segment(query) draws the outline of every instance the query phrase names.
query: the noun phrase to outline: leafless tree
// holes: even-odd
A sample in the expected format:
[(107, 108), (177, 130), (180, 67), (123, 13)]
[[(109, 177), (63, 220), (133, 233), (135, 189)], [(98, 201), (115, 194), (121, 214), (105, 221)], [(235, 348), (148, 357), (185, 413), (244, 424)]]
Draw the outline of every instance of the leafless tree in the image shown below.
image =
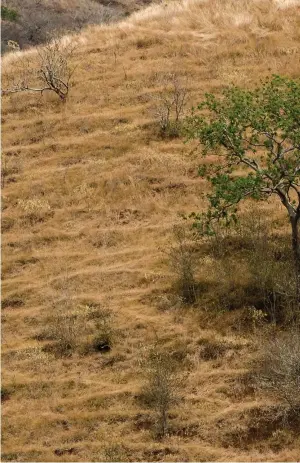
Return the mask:
[(168, 73), (162, 77), (160, 81), (158, 82), (161, 87), (159, 93), (155, 97), (155, 106), (154, 110), (155, 116), (158, 120), (161, 132), (164, 135), (171, 135), (176, 136), (178, 135), (180, 122), (184, 115), (184, 112), (188, 96), (187, 82), (175, 73)]
[(76, 45), (71, 39), (69, 42), (58, 37), (56, 37), (48, 43), (37, 50), (37, 65), (34, 61), (34, 56), (30, 53), (22, 55), (16, 62), (16, 72), (7, 74), (3, 76), (7, 87), (2, 90), (3, 95), (26, 91), (43, 93), (45, 91), (51, 91), (57, 94), (62, 101), (66, 101), (69, 92), (71, 80), (75, 69), (71, 64), (71, 59), (74, 53)]
[(147, 374), (147, 382), (144, 386), (141, 392), (140, 398), (145, 405), (155, 411), (155, 436), (159, 438), (163, 438), (167, 435), (168, 431), (169, 412), (171, 407), (177, 403), (179, 399), (178, 392), (180, 387), (181, 379), (178, 372), (178, 365), (170, 353), (159, 351), (157, 343), (150, 351), (145, 363), (144, 362), (144, 367)]

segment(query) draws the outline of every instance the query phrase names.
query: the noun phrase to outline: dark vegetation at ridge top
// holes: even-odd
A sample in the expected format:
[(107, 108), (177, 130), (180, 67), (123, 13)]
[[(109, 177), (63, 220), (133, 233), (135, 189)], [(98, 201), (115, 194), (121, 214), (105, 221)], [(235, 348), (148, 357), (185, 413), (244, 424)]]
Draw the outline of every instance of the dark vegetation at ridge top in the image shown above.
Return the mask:
[(53, 1), (45, 0), (4, 0), (1, 10), (1, 40), (2, 54), (10, 50), (9, 41), (16, 42), (21, 49), (47, 42), (50, 36), (55, 32), (66, 33), (72, 31), (77, 31), (90, 24), (100, 24), (113, 22), (125, 17), (150, 2), (146, 0), (115, 0), (111, 1), (107, 0), (74, 0), (71, 2), (67, 0), (57, 0)]

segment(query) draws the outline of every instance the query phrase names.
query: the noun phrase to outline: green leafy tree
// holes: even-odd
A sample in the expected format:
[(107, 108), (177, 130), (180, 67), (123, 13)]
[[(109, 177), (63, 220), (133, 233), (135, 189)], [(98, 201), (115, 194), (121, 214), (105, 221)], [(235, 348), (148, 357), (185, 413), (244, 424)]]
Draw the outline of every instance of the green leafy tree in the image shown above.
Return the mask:
[(300, 275), (300, 251), (299, 240), (300, 206), (300, 81), (274, 75), (255, 90), (242, 89), (235, 86), (225, 90), (220, 98), (207, 93), (205, 99), (187, 120), (186, 128), (189, 139), (198, 139), (203, 147), (202, 153), (203, 157), (213, 154), (212, 162), (203, 164), (199, 169), (199, 174), (211, 181), (212, 191), (208, 196), (209, 208), (205, 214), (192, 214), (196, 220), (195, 224), (202, 227), (209, 233), (213, 220), (222, 220), (227, 224), (237, 219), (238, 205), (245, 199), (265, 200), (271, 197), (278, 198), (286, 209), (291, 227), (292, 247), (297, 271)]

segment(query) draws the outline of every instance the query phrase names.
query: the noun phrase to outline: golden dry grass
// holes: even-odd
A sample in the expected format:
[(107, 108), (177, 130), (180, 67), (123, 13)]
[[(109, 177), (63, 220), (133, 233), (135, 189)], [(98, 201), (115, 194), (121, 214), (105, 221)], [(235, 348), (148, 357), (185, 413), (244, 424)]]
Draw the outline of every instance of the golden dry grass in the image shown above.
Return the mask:
[[(181, 220), (177, 214), (200, 209), (204, 184), (196, 175), (196, 158), (188, 155), (190, 149), (180, 140), (162, 140), (154, 133), (151, 96), (157, 92), (156, 77), (161, 73), (175, 71), (189, 76), (190, 105), (198, 101), (205, 91), (219, 91), (229, 83), (251, 86), (273, 72), (295, 77), (300, 73), (300, 1), (192, 0), (153, 6), (114, 26), (89, 28), (81, 34), (74, 62), (78, 66), (68, 102), (63, 105), (53, 96), (13, 95), (2, 100), (3, 164), (6, 174), (3, 192), (3, 236), (2, 385), (13, 391), (2, 407), (3, 460), (36, 461), (255, 461), (290, 461), (299, 458), (299, 438), (257, 435), (254, 440), (232, 438), (245, 429), (250, 411), (273, 402), (260, 395), (239, 395), (232, 386), (234, 380), (246, 371), (254, 347), (247, 338), (232, 331), (220, 317), (215, 320), (221, 329), (202, 327), (197, 312), (158, 311), (155, 299), (171, 286), (172, 278), (162, 251), (169, 239), (172, 226)], [(148, 424), (152, 414), (135, 400), (144, 379), (140, 361), (146, 350), (156, 339), (155, 333), (170, 351), (184, 351), (188, 361), (188, 375), (181, 394), (184, 399), (172, 412), (172, 433), (162, 442), (154, 441)], [(38, 336), (47, 326), (49, 316), (63, 310), (62, 300), (75, 311), (84, 304), (99, 303), (107, 305), (115, 315), (113, 323), (119, 334), (111, 352), (105, 355), (75, 353), (71, 358), (57, 358), (41, 349), (46, 342)], [(204, 339), (225, 341), (230, 345), (229, 354), (218, 360), (205, 362), (199, 358), (199, 344)], [(13, 73), (16, 59), (10, 55), (4, 60), (4, 69)], [(84, 327), (78, 336), (81, 343), (86, 341)]]

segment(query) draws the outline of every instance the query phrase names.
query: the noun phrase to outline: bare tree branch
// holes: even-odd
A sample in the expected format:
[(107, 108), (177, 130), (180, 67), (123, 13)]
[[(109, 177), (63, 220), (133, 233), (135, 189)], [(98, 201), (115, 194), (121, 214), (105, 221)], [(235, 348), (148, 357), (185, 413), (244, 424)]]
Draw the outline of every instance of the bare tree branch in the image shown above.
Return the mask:
[[(76, 46), (72, 41), (68, 43), (63, 42), (61, 38), (57, 37), (41, 48), (37, 50), (37, 67), (34, 66), (30, 56), (24, 56), (20, 58), (16, 65), (16, 72), (12, 75), (6, 75), (7, 87), (2, 90), (2, 95), (6, 95), (14, 93), (30, 91), (31, 92), (40, 92), (41, 94), (45, 91), (52, 91), (57, 94), (62, 101), (65, 101), (68, 95), (70, 87), (70, 81), (76, 68), (71, 67), (71, 59), (74, 53)], [(31, 82), (37, 83), (33, 86)]]

